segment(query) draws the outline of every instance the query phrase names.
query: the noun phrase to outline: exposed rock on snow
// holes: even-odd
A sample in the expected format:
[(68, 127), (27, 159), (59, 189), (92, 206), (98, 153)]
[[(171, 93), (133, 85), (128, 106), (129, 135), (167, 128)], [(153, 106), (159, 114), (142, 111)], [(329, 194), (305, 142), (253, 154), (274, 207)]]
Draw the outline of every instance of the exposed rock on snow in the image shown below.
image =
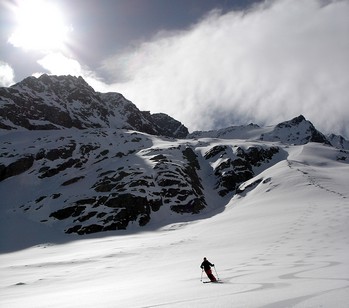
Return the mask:
[(167, 115), (163, 113), (149, 114), (148, 112), (147, 114), (151, 119), (159, 128), (158, 130), (160, 135), (166, 136), (170, 136), (176, 138), (185, 138), (189, 133), (188, 129), (180, 122)]
[(331, 135), (327, 136), (327, 139), (331, 144), (333, 146), (340, 149), (344, 149), (349, 150), (349, 141), (344, 138), (343, 136), (333, 134), (329, 134)]
[(312, 123), (305, 119), (303, 115), (301, 115), (290, 120), (280, 123), (275, 126), (261, 127), (255, 124), (251, 124), (244, 126), (234, 126), (218, 130), (206, 131), (197, 131), (188, 135), (188, 138), (213, 138), (232, 139), (255, 140), (260, 140), (274, 142), (280, 142), (285, 144), (296, 145), (306, 144), (309, 142), (323, 143), (324, 144), (331, 145), (340, 149), (345, 149), (349, 150), (349, 142), (341, 136), (339, 136), (332, 134), (327, 137), (316, 129)]
[(0, 181), (1, 181), (9, 177), (15, 176), (20, 174), (26, 171), (32, 167), (34, 161), (34, 157), (30, 155), (22, 157), (6, 166), (2, 164), (0, 164)]
[(153, 115), (146, 112), (142, 112), (131, 102), (118, 93), (103, 93), (95, 92), (92, 87), (87, 84), (82, 77), (64, 76), (53, 76), (43, 75), (39, 78), (29, 77), (8, 88), (0, 88), (0, 129), (17, 129), (24, 128), (30, 130), (46, 130), (66, 128), (120, 128), (131, 129), (155, 135), (160, 135), (179, 138), (184, 137), (189, 133), (181, 123), (166, 115), (157, 114)]
[(326, 144), (330, 145), (330, 143), (323, 134), (316, 130), (312, 123), (307, 120), (301, 115), (289, 121), (283, 122), (275, 126), (273, 130), (267, 133), (261, 135), (261, 140), (272, 141), (278, 141), (289, 144), (305, 144), (309, 142), (314, 142)]
[(211, 159), (219, 154), (220, 154), (219, 159), (214, 164), (214, 173), (217, 178), (217, 182), (215, 186), (218, 190), (218, 193), (222, 196), (224, 196), (231, 192), (235, 192), (239, 185), (255, 176), (254, 167), (259, 167), (264, 164), (268, 164), (273, 159), (274, 155), (280, 152), (279, 147), (270, 147), (264, 148), (260, 146), (252, 146), (245, 150), (240, 147), (233, 149), (233, 156), (228, 154), (232, 149), (225, 146), (216, 146), (205, 154), (206, 159)]

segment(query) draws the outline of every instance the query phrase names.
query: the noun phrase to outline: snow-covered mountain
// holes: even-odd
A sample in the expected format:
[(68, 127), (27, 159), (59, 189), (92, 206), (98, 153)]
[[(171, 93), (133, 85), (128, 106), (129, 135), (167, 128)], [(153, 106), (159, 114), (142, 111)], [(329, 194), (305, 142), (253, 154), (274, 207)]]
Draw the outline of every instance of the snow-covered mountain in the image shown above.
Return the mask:
[[(141, 111), (132, 103), (118, 93), (103, 93), (95, 92), (92, 87), (88, 85), (82, 77), (64, 76), (49, 76), (45, 74), (38, 78), (30, 77), (8, 88), (0, 88), (0, 128), (10, 130), (14, 129), (45, 130), (68, 128), (76, 128), (80, 129), (91, 128), (118, 128), (131, 129), (156, 135), (161, 135), (180, 138), (185, 137), (188, 133), (187, 128), (178, 121), (163, 114), (152, 114)], [(164, 116), (166, 119), (164, 124)]]
[[(11, 87), (1, 89), (2, 98), (0, 112), (2, 116), (0, 172), (2, 203), (7, 212), (9, 222), (13, 215), (21, 215), (39, 224), (56, 228), (67, 233), (86, 234), (114, 230), (122, 230), (135, 226), (144, 227), (154, 220), (164, 224), (181, 220), (183, 215), (190, 215), (195, 220), (194, 214), (215, 210), (235, 195), (242, 192), (242, 186), (268, 168), (288, 158), (288, 146), (303, 145), (313, 141), (330, 147), (331, 142), (302, 116), (273, 126), (262, 128), (254, 124), (207, 132), (196, 132), (183, 139), (172, 139), (168, 136), (182, 136), (187, 130), (181, 123), (164, 114), (152, 115), (139, 111), (137, 107), (117, 93), (96, 93), (81, 77), (44, 75), (38, 78), (30, 77)], [(348, 151), (336, 149), (336, 159), (347, 163)], [(331, 141), (343, 148), (347, 145), (345, 141), (340, 141), (332, 136)], [(217, 195), (221, 197), (220, 202), (213, 204), (210, 200)], [(250, 185), (256, 187), (263, 179), (259, 180)], [(18, 194), (13, 195), (13, 190), (20, 190)]]
[(333, 134), (326, 136), (317, 130), (311, 122), (305, 119), (303, 115), (301, 115), (291, 120), (283, 122), (275, 126), (261, 127), (255, 124), (251, 124), (242, 126), (233, 126), (219, 130), (205, 131), (196, 131), (186, 136), (189, 138), (210, 138), (233, 139), (241, 139), (245, 140), (249, 139), (256, 140), (261, 140), (275, 142), (279, 141), (280, 143), (296, 145), (305, 144), (309, 142), (316, 142), (331, 145), (340, 149), (349, 149), (349, 142), (344, 137)]
[[(349, 274), (349, 202), (349, 154), (348, 141), (338, 135), (325, 136), (302, 116), (273, 126), (263, 127), (253, 124), (206, 132), (195, 132), (189, 135), (183, 125), (165, 114), (152, 115), (140, 111), (120, 94), (95, 92), (82, 78), (43, 75), (39, 78), (31, 77), (12, 87), (0, 89), (0, 254), (0, 306), (9, 307), (155, 307), (346, 307), (348, 302)], [(222, 284), (203, 284), (199, 266), (205, 254), (215, 264)]]

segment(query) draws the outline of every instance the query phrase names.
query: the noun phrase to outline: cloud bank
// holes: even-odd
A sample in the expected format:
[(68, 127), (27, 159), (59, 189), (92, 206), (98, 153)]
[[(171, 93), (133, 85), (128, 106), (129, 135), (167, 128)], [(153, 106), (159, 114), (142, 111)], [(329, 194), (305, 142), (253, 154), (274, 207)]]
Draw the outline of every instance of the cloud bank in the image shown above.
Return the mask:
[(262, 125), (275, 124), (301, 114), (313, 122), (316, 127), (325, 132), (334, 132), (349, 137), (349, 1), (334, 1), (312, 0), (303, 1), (282, 0), (278, 1), (268, 1), (245, 12), (231, 12), (224, 14), (218, 11), (213, 11), (201, 21), (185, 31), (159, 33), (151, 42), (144, 42), (132, 50), (128, 50), (104, 61), (102, 68), (115, 82), (111, 88), (122, 93), (136, 104), (140, 109), (167, 113), (183, 122), (191, 131), (217, 128), (253, 122)]
[[(82, 65), (75, 58), (65, 55), (61, 52), (52, 52), (54, 53), (49, 53), (42, 58), (36, 62), (45, 70), (54, 75), (65, 75), (82, 76), (93, 88), (102, 92), (107, 92), (111, 87), (103, 82), (97, 75), (97, 74), (90, 70), (89, 68)], [(43, 74), (42, 72), (38, 72), (32, 75), (39, 76)]]
[(15, 77), (13, 68), (7, 63), (2, 61), (0, 61), (0, 86), (3, 87), (7, 87), (15, 83), (14, 81), (14, 77)]

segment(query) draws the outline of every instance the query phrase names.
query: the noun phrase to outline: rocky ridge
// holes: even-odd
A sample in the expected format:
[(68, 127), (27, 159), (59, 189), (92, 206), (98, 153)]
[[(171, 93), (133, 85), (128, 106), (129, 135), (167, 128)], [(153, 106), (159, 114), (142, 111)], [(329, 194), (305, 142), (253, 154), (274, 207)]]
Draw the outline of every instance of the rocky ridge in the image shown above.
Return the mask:
[(10, 130), (14, 129), (45, 130), (72, 128), (82, 129), (91, 128), (115, 128), (131, 129), (155, 135), (161, 135), (170, 137), (183, 138), (188, 134), (187, 128), (180, 122), (168, 116), (161, 114), (152, 114), (141, 111), (131, 102), (118, 93), (103, 93), (95, 92), (93, 88), (87, 84), (82, 77), (64, 76), (53, 76), (43, 75), (38, 78), (30, 77), (8, 88), (0, 88), (0, 128)]

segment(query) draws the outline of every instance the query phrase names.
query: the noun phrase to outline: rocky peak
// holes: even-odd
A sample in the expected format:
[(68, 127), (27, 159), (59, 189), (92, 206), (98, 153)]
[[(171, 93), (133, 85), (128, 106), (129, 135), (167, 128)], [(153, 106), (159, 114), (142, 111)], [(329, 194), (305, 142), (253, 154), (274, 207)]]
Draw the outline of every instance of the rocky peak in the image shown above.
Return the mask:
[(82, 90), (86, 92), (92, 93), (96, 92), (94, 90), (81, 76), (77, 77), (69, 75), (65, 76), (51, 76), (44, 74), (37, 78), (32, 76), (26, 78), (22, 81), (10, 87), (17, 90), (28, 89), (34, 92), (42, 93), (43, 92), (53, 93), (57, 95), (64, 95), (64, 93), (68, 93), (73, 90), (76, 89)]
[(233, 139), (260, 140), (281, 142), (287, 144), (305, 144), (309, 142), (314, 142), (327, 144), (331, 144), (324, 135), (316, 129), (310, 121), (306, 120), (304, 116), (300, 115), (288, 121), (282, 122), (274, 126), (264, 127), (260, 127), (256, 124), (252, 124), (239, 126), (234, 126), (214, 131), (194, 132), (187, 137), (192, 138), (210, 138)]
[(180, 122), (174, 119), (166, 114), (162, 113), (157, 113), (153, 114), (149, 114), (152, 121), (159, 127), (159, 131), (161, 135), (167, 136), (171, 135), (176, 138), (185, 138), (189, 133), (188, 129)]
[(323, 134), (317, 130), (311, 122), (305, 119), (303, 114), (288, 121), (282, 122), (276, 125), (271, 131), (261, 135), (260, 139), (268, 141), (278, 141), (289, 144), (305, 144), (309, 142), (315, 142), (319, 143), (330, 144), (329, 142)]
[(122, 128), (135, 130), (155, 135), (182, 138), (187, 135), (187, 130), (181, 123), (170, 117), (165, 115), (160, 119), (140, 110), (131, 102), (118, 93), (98, 93), (82, 77), (66, 76), (50, 76), (45, 74), (39, 77), (29, 77), (9, 88), (0, 88), (0, 128), (7, 129), (19, 129), (40, 130), (59, 129), (75, 127), (79, 129), (94, 128)]

